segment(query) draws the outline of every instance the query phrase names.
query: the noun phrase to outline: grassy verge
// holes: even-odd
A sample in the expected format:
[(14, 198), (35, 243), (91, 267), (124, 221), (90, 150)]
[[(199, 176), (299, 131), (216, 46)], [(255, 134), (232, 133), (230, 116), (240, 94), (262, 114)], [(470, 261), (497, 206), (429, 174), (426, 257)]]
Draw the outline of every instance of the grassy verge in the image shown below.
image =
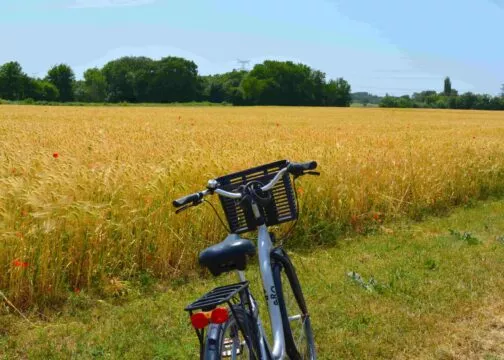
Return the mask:
[[(450, 216), (429, 219), (420, 223), (402, 221), (387, 227), (378, 228), (374, 234), (349, 238), (330, 248), (319, 248), (308, 253), (292, 253), (312, 314), (320, 359), (411, 359), (501, 359), (504, 352), (504, 260), (504, 201), (486, 201), (469, 208), (456, 210)], [(189, 359), (196, 358), (197, 341), (182, 310), (184, 305), (215, 285), (235, 280), (227, 275), (219, 278), (192, 278), (184, 282), (165, 284), (155, 283), (147, 276), (137, 284), (122, 284), (122, 293), (118, 297), (99, 300), (91, 298), (83, 292), (73, 295), (63, 310), (38, 315), (34, 310), (29, 322), (21, 319), (5, 306), (0, 321), (0, 359)], [(367, 288), (347, 274), (352, 271), (359, 273), (367, 284), (374, 280)], [(256, 266), (250, 266), (247, 277), (257, 285), (258, 277)]]

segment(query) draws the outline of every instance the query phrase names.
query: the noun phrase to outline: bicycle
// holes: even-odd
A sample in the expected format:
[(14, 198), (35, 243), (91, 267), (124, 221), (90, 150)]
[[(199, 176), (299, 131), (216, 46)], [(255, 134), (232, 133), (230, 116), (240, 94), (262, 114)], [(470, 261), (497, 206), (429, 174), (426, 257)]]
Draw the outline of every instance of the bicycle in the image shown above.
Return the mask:
[[(318, 175), (316, 162), (296, 163), (282, 160), (210, 180), (205, 190), (172, 201), (178, 212), (202, 203), (207, 195), (218, 194), (229, 225), (228, 234), (223, 241), (204, 250), (199, 255), (199, 264), (206, 267), (215, 276), (232, 271), (237, 271), (238, 283), (217, 287), (185, 307), (199, 340), (201, 360), (215, 360), (223, 358), (258, 360), (268, 359), (279, 360), (288, 357), (295, 360), (316, 359), (315, 343), (308, 310), (294, 266), (281, 244), (276, 245), (276, 235), (268, 230), (269, 226), (296, 220), (298, 216), (298, 203), (295, 189), (292, 185), (297, 178), (304, 175)], [(261, 278), (270, 319), (273, 341), (272, 347), (266, 336), (259, 314), (257, 303), (249, 288), (245, 273), (248, 258), (256, 255), (256, 247), (251, 240), (240, 237), (240, 234), (257, 230), (258, 254)]]

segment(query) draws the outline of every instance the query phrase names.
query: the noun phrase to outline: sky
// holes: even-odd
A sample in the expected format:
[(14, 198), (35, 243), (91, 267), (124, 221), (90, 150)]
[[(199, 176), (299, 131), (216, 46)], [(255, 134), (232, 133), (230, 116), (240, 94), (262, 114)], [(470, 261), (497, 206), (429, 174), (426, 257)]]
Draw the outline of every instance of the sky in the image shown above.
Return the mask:
[(450, 76), (453, 88), (461, 92), (469, 91), (497, 95), (504, 80), (504, 0), (425, 0), (421, 1), (389, 0), (288, 0), (220, 1), (188, 0), (181, 1), (157, 0), (0, 0), (0, 64), (10, 61), (18, 61), (28, 75), (43, 77), (52, 65), (66, 63), (72, 67), (79, 79), (87, 68), (103, 66), (107, 62), (122, 56), (146, 56), (157, 59), (167, 56), (180, 56), (195, 61), (202, 75), (226, 72), (239, 67), (238, 59), (250, 61), (248, 68), (267, 59), (301, 62), (326, 73), (328, 79), (342, 77), (351, 83), (352, 91), (367, 91), (374, 94), (402, 95), (429, 89), (442, 91), (444, 77)]

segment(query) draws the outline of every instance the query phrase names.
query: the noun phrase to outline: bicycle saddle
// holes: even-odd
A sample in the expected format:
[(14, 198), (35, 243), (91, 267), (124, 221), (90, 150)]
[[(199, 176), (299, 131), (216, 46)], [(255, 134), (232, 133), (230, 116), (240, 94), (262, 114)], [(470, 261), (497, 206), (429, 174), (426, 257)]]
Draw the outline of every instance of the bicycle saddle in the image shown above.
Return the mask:
[(205, 249), (199, 255), (199, 261), (200, 265), (207, 267), (214, 276), (218, 276), (222, 273), (234, 270), (245, 270), (247, 262), (247, 255), (252, 256), (256, 253), (255, 245), (250, 240), (242, 239), (236, 234), (230, 234), (221, 242)]

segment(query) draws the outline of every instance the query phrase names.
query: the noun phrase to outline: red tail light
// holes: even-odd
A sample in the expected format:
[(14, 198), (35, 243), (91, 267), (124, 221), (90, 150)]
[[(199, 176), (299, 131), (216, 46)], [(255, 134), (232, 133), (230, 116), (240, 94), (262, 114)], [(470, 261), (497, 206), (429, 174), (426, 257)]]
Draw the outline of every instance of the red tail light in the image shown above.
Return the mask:
[(197, 329), (202, 329), (206, 327), (209, 323), (213, 323), (220, 324), (224, 323), (229, 319), (228, 313), (228, 309), (221, 307), (220, 308), (216, 308), (210, 312), (201, 312), (191, 315), (191, 322), (193, 327)]
[(200, 312), (192, 315), (191, 316), (191, 322), (193, 327), (197, 329), (202, 329), (206, 327), (209, 323), (209, 320), (206, 314), (207, 313)]
[(211, 322), (214, 323), (221, 324), (227, 321), (228, 319), (228, 310), (225, 308), (224, 308), (220, 307), (222, 308), (217, 308), (212, 311), (211, 318)]

